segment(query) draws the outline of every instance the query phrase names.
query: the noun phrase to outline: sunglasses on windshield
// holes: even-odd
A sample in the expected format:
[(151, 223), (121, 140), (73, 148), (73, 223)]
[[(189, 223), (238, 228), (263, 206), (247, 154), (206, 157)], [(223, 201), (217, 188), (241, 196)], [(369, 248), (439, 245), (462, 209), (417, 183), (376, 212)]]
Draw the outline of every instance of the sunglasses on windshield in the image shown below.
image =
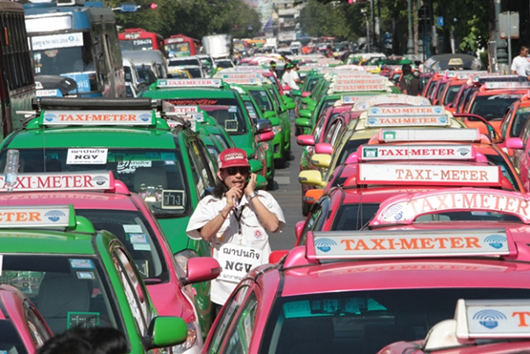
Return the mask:
[(249, 172), (249, 168), (247, 167), (230, 167), (226, 169), (226, 170), (229, 175), (235, 175), (238, 173), (242, 175), (250, 173)]

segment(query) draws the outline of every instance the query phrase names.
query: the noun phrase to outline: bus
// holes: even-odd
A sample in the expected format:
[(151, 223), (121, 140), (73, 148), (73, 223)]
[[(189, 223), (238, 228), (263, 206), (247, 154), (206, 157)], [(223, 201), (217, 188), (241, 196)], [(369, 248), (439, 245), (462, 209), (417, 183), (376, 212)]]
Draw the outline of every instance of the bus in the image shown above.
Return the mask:
[(136, 50), (140, 51), (147, 50), (159, 50), (166, 55), (164, 47), (164, 41), (163, 37), (159, 34), (153, 32), (149, 32), (143, 29), (139, 28), (133, 28), (129, 29), (125, 29), (123, 33), (119, 33), (118, 37), (120, 44), (122, 50)]
[(116, 27), (116, 21), (113, 11), (98, 1), (58, 0), (59, 2), (24, 3), (26, 28), (29, 38), (30, 48), (32, 52), (33, 66), (35, 75), (58, 75), (73, 78), (78, 85), (75, 91), (68, 94), (80, 97), (106, 97), (110, 98), (125, 97), (126, 91), (122, 59)]
[(174, 57), (179, 57), (195, 55), (199, 54), (200, 45), (200, 41), (196, 39), (180, 34), (176, 35), (172, 35), (164, 40), (164, 44), (165, 50), (169, 58)]
[(14, 2), (1, 0), (0, 3), (0, 24), (2, 33), (0, 39), (0, 123), (2, 127), (0, 130), (0, 138), (3, 138), (13, 130), (21, 128), (24, 117), (22, 111), (30, 111), (32, 108), (32, 100), (35, 96), (35, 85), (25, 25), (23, 6)]

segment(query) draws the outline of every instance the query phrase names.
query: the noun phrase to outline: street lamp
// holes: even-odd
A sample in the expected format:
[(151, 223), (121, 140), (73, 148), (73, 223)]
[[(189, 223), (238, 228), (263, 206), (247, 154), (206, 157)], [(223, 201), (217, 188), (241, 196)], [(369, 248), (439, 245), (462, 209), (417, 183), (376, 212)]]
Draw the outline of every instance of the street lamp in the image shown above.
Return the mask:
[(361, 12), (364, 16), (366, 23), (367, 41), (367, 51), (369, 54), (371, 50), (370, 45), (370, 36), (369, 23), (367, 15), (367, 10), (365, 9), (361, 9)]
[(407, 54), (412, 55), (410, 54), (414, 54), (412, 28), (412, 0), (408, 0), (408, 33), (407, 50)]

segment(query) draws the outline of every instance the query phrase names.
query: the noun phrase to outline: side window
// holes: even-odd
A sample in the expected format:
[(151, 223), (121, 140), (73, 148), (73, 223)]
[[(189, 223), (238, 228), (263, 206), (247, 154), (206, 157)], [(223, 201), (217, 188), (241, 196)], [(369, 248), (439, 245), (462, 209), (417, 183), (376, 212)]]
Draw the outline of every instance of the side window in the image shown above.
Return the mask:
[(520, 137), (521, 132), (523, 128), (528, 120), (530, 116), (530, 109), (526, 108), (519, 108), (519, 110), (514, 114), (512, 128), (509, 137)]
[(305, 245), (305, 244), (307, 237), (307, 232), (315, 230), (315, 226), (320, 218), (322, 214), (322, 210), (321, 203), (319, 202), (312, 207), (311, 213), (308, 217), (307, 221), (305, 224), (300, 236), (300, 240), (298, 241), (298, 245)]
[(338, 136), (342, 130), (342, 129), (344, 125), (342, 120), (339, 120), (336, 125), (336, 127), (330, 142), (333, 146), (335, 142), (336, 141)]
[(35, 307), (28, 301), (24, 301), (26, 323), (30, 333), (33, 341), (36, 347), (40, 347), (46, 341), (49, 339), (49, 335), (47, 331), (45, 326), (44, 321), (37, 313)]
[(188, 151), (196, 185), (198, 193), (202, 198), (205, 188), (212, 187), (216, 184), (211, 172), (211, 166), (208, 162), (212, 163), (208, 158), (205, 151), (195, 139), (190, 139), (188, 142)]
[(200, 158), (203, 162), (206, 169), (205, 179), (206, 187), (215, 187), (216, 182), (215, 175), (216, 170), (208, 154), (207, 150), (202, 141), (198, 140), (196, 142), (199, 153)]
[[(510, 124), (511, 118), (512, 120), (512, 115), (513, 111), (512, 108), (509, 108), (507, 113), (506, 114), (506, 119), (504, 119), (502, 124), (501, 127), (501, 136), (506, 137), (507, 137), (507, 129)], [(513, 125), (515, 128), (515, 122), (516, 124), (515, 120)], [(510, 136), (513, 136), (511, 133)], [(513, 127), (512, 130), (513, 132)]]
[(148, 299), (144, 285), (141, 282), (141, 276), (134, 265), (126, 254), (124, 249), (120, 247), (114, 247), (112, 255), (114, 264), (119, 275), (130, 307), (139, 331), (143, 335), (147, 334), (148, 327), (153, 315), (147, 299)]
[(257, 309), (257, 298), (255, 293), (251, 293), (246, 302), (239, 313), (239, 317), (236, 320), (236, 324), (232, 327), (231, 332), (228, 336), (230, 338), (225, 353), (236, 354), (247, 354), (254, 327)]
[(250, 289), (250, 287), (246, 285), (243, 285), (235, 290), (234, 295), (230, 297), (226, 304), (224, 305), (222, 313), (220, 314), (220, 318), (211, 341), (210, 346), (206, 352), (209, 353), (219, 353), (219, 349), (220, 349), (227, 336), (226, 336), (231, 324), (234, 323), (235, 316), (243, 302), (247, 294)]
[(325, 119), (325, 115), (321, 115), (318, 119), (314, 129), (314, 133), (313, 133), (315, 141), (316, 142), (320, 141), (320, 137), (322, 133), (324, 124), (326, 120)]

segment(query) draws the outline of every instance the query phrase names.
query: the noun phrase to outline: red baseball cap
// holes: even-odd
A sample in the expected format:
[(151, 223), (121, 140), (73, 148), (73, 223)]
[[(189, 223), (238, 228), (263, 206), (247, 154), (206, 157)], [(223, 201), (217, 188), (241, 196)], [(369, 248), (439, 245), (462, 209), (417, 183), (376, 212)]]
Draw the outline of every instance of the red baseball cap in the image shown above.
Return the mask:
[(223, 151), (219, 156), (218, 161), (218, 165), (219, 169), (223, 169), (231, 167), (250, 167), (247, 157), (247, 155), (245, 151), (241, 149), (237, 148), (230, 148)]

